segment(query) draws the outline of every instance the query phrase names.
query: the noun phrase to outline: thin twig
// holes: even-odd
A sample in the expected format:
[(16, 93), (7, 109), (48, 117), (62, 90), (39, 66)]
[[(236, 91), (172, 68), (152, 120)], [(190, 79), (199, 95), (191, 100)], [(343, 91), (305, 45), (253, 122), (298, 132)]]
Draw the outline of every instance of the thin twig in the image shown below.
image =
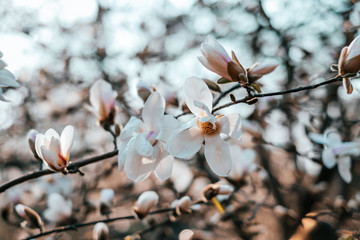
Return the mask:
[[(14, 186), (29, 180), (38, 178), (42, 176), (57, 173), (48, 169), (43, 169), (45, 170), (42, 170), (30, 173), (10, 181), (0, 186), (0, 193), (1, 193)], [(82, 160), (70, 164), (67, 168), (68, 172), (70, 173), (74, 173), (79, 172), (79, 168), (80, 168), (84, 166), (90, 164), (107, 159), (108, 158), (115, 156), (118, 154), (118, 150), (113, 150), (115, 151), (110, 152), (97, 156)]]

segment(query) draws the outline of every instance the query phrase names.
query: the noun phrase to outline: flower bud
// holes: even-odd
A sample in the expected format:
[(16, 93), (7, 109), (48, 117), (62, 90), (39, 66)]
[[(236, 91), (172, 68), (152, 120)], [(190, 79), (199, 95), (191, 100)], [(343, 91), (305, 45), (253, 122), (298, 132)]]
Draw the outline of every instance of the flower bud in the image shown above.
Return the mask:
[(140, 219), (145, 218), (143, 217), (147, 216), (151, 209), (152, 208), (158, 204), (159, 198), (158, 194), (156, 192), (152, 191), (146, 191), (139, 196), (138, 200), (133, 208), (134, 211), (137, 217)]
[(220, 182), (216, 182), (218, 183), (208, 185), (205, 187), (202, 193), (202, 198), (204, 202), (210, 201), (211, 200), (218, 195), (229, 195), (233, 192), (233, 188), (229, 185), (223, 184)]
[(183, 214), (187, 214), (191, 213), (191, 198), (189, 196), (185, 196), (178, 200), (176, 200), (170, 205), (173, 207), (175, 207), (175, 213), (179, 216), (181, 216)]
[(259, 79), (264, 75), (268, 74), (275, 70), (277, 68), (278, 64), (268, 63), (255, 63), (248, 71), (248, 77), (251, 83)]
[(114, 193), (115, 192), (111, 189), (102, 189), (100, 195), (100, 212), (103, 216), (104, 215), (111, 213), (111, 209), (113, 205)]
[(185, 229), (181, 231), (179, 235), (179, 240), (192, 240), (194, 236), (194, 232), (193, 231), (188, 229)]
[(150, 86), (143, 81), (139, 81), (136, 86), (137, 88), (137, 92), (139, 97), (145, 102), (146, 102), (146, 101), (151, 94), (152, 92)]
[(15, 207), (16, 212), (25, 220), (25, 226), (29, 228), (36, 228), (40, 229), (41, 232), (42, 228), (42, 224), (43, 224), (39, 215), (32, 209), (22, 204), (17, 204)]
[(30, 149), (31, 150), (33, 154), (36, 159), (40, 159), (36, 151), (35, 145), (36, 139), (36, 135), (40, 133), (37, 130), (33, 129), (32, 129), (28, 132), (27, 136)]
[(93, 240), (107, 240), (109, 237), (109, 230), (108, 226), (104, 223), (103, 222), (99, 222), (94, 226), (93, 233)]

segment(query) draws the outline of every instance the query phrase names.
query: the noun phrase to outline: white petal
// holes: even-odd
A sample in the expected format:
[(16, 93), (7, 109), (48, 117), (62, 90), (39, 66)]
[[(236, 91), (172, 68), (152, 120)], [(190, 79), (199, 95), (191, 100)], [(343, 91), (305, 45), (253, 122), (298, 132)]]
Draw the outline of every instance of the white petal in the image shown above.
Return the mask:
[(44, 146), (44, 135), (42, 134), (38, 134), (36, 135), (35, 144), (35, 148), (37, 153), (40, 158), (44, 160), (44, 157), (42, 155), (41, 147)]
[(229, 146), (219, 135), (216, 135), (212, 136), (205, 136), (205, 154), (204, 154), (208, 164), (213, 172), (219, 176), (227, 176), (231, 170), (232, 164)]
[(137, 136), (135, 144), (136, 150), (140, 156), (148, 157), (152, 156), (153, 152), (153, 148), (149, 141), (145, 139), (143, 135), (141, 134)]
[(154, 157), (155, 159), (154, 172), (157, 177), (160, 181), (163, 181), (169, 178), (170, 178), (173, 168), (173, 163), (174, 159), (170, 154), (165, 151), (163, 146), (161, 145), (163, 144), (159, 144), (159, 147), (156, 148), (156, 153)]
[(107, 107), (109, 104), (116, 96), (113, 91), (112, 88), (111, 84), (103, 80), (97, 80), (92, 86), (90, 89), (90, 101), (91, 105), (95, 108), (96, 112), (99, 113), (101, 104), (103, 104), (107, 109), (105, 110), (109, 111), (108, 107)]
[(43, 147), (41, 147), (41, 153), (43, 157), (43, 159), (50, 167), (51, 168), (61, 169), (63, 167), (58, 166), (57, 162), (58, 160), (58, 156), (56, 154), (49, 150)]
[(145, 124), (152, 130), (156, 132), (157, 132), (161, 129), (159, 129), (160, 121), (161, 117), (164, 115), (165, 107), (165, 101), (163, 97), (161, 96), (159, 92), (155, 91), (148, 98), (146, 102), (142, 111), (142, 117)]
[(205, 111), (199, 108), (194, 105), (194, 101), (197, 101), (202, 103), (205, 104), (210, 111), (212, 110), (212, 103), (213, 97), (208, 87), (203, 80), (200, 79), (195, 77), (191, 77), (186, 80), (184, 84), (185, 100), (187, 105), (191, 112), (197, 116), (198, 117), (203, 117), (207, 115)]
[(352, 179), (351, 170), (351, 158), (348, 156), (343, 157), (339, 158), (338, 165), (338, 169), (339, 173), (342, 178), (346, 183), (350, 183)]
[(188, 129), (181, 132), (177, 134), (170, 139), (168, 143), (168, 151), (172, 156), (180, 158), (186, 158), (190, 157), (199, 151), (201, 147), (204, 137), (200, 129), (194, 127), (189, 129)]
[(143, 157), (138, 154), (136, 150), (128, 151), (128, 155), (125, 161), (125, 165), (124, 167), (127, 177), (136, 182), (139, 182), (147, 178), (150, 174), (153, 168), (153, 161), (149, 159)]
[(332, 146), (337, 145), (342, 142), (341, 135), (339, 133), (332, 129), (325, 131), (324, 135), (328, 142), (328, 146)]
[(208, 44), (218, 51), (221, 55), (229, 61), (231, 61), (231, 59), (224, 48), (213, 36), (209, 35), (208, 35), (205, 41), (205, 44)]
[(127, 157), (128, 151), (127, 146), (127, 142), (121, 142), (119, 147), (118, 154), (118, 167), (121, 172), (124, 169), (125, 161)]
[(69, 125), (65, 127), (61, 134), (61, 148), (62, 156), (66, 158), (69, 158), (70, 154), (70, 150), (73, 144), (74, 134), (74, 128), (71, 126)]
[(156, 206), (159, 200), (159, 197), (157, 193), (153, 191), (145, 191), (147, 192), (143, 192), (139, 197), (136, 206), (139, 212), (140, 211), (142, 213), (148, 213), (152, 207)]
[(60, 135), (53, 129), (51, 128), (47, 130), (44, 135), (45, 137), (48, 141), (49, 142), (45, 141), (45, 145), (48, 146), (49, 143), (50, 145), (50, 140), (52, 137), (56, 138), (60, 140)]
[(225, 116), (224, 116), (219, 119), (219, 122), (221, 126), (221, 133), (223, 133), (229, 136), (234, 140), (240, 144), (242, 131), (241, 126), (241, 118), (239, 114), (229, 114)]
[(333, 153), (337, 155), (349, 155), (356, 156), (360, 155), (360, 146), (358, 143), (352, 142), (345, 142), (333, 147)]
[(121, 130), (120, 139), (122, 141), (127, 141), (137, 133), (141, 132), (143, 128), (143, 122), (139, 119), (135, 117), (131, 117), (129, 121), (127, 123), (122, 131)]
[(350, 59), (355, 57), (359, 55), (360, 53), (360, 36), (357, 37), (353, 40), (349, 46), (348, 51), (348, 55), (346, 59), (346, 61), (350, 60)]
[(5, 69), (1, 69), (3, 70), (0, 70), (0, 87), (18, 87), (21, 85), (14, 79), (16, 79), (14, 75), (12, 73)]
[(322, 155), (322, 160), (325, 166), (330, 169), (334, 167), (336, 163), (336, 159), (333, 153), (331, 148), (327, 148), (323, 150)]
[(165, 115), (161, 118), (160, 123), (160, 131), (157, 137), (156, 138), (161, 141), (166, 142), (174, 132), (175, 129), (179, 128), (181, 123), (176, 119), (172, 116), (168, 115)]
[(59, 155), (61, 150), (60, 149), (60, 141), (57, 139), (53, 137), (52, 137), (50, 141), (50, 146), (49, 144), (48, 150), (49, 150), (55, 154), (57, 156)]
[(329, 140), (325, 138), (326, 137), (322, 134), (313, 133), (309, 133), (309, 135), (308, 135), (310, 139), (314, 142), (325, 145), (329, 145)]

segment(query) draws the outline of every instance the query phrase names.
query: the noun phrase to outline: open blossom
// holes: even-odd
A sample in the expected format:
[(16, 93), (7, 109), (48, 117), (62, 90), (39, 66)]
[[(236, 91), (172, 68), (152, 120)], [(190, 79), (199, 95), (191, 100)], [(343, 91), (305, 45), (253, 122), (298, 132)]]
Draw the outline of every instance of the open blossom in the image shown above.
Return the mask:
[[(347, 46), (342, 49), (338, 62), (338, 71), (339, 75), (343, 76), (349, 73), (353, 73), (355, 75), (360, 69), (360, 36), (357, 36), (351, 43), (348, 48)], [(344, 77), (343, 80), (343, 84), (347, 92), (347, 94), (351, 94), (353, 90), (352, 83), (351, 85), (349, 77)]]
[(360, 156), (360, 144), (355, 142), (341, 142), (341, 136), (336, 132), (329, 132), (323, 136), (321, 135), (312, 133), (309, 136), (313, 141), (324, 145), (325, 147), (322, 153), (322, 160), (325, 166), (330, 169), (334, 167), (337, 163), (339, 173), (341, 177), (345, 182), (350, 183), (352, 179), (351, 170), (351, 156)]
[(20, 85), (16, 80), (15, 76), (9, 71), (5, 69), (4, 69), (7, 65), (1, 58), (3, 55), (0, 51), (0, 100), (3, 101), (8, 101), (3, 97), (2, 92), (2, 87), (19, 87)]
[(120, 170), (124, 170), (128, 177), (134, 181), (141, 181), (147, 178), (153, 170), (159, 180), (164, 180), (170, 177), (172, 171), (173, 157), (166, 152), (164, 143), (178, 123), (176, 119), (171, 116), (167, 115), (164, 116), (165, 106), (165, 99), (157, 92), (153, 92), (148, 98), (143, 108), (142, 115), (143, 121), (134, 117), (132, 117), (121, 132), (120, 137), (120, 143), (118, 159), (118, 165)]
[(35, 146), (36, 152), (39, 157), (44, 161), (51, 170), (56, 171), (61, 171), (65, 169), (69, 164), (70, 152), (73, 142), (74, 132), (74, 128), (69, 125), (64, 128), (60, 136), (54, 129), (47, 130), (45, 134), (40, 134), (36, 135)]
[(168, 150), (171, 155), (181, 158), (189, 158), (201, 149), (202, 144), (205, 139), (205, 157), (212, 171), (220, 176), (227, 176), (231, 169), (232, 162), (228, 143), (224, 141), (220, 135), (221, 133), (228, 136), (236, 142), (239, 142), (241, 138), (241, 119), (239, 114), (232, 114), (216, 116), (211, 114), (213, 97), (207, 86), (201, 79), (195, 78), (188, 78), (184, 84), (185, 98), (187, 106), (196, 117), (187, 123), (172, 136), (168, 142)]
[(157, 193), (153, 191), (146, 191), (140, 195), (133, 209), (136, 214), (137, 217), (141, 219), (148, 215), (149, 211), (150, 213), (151, 208), (155, 207), (158, 203), (159, 199), (159, 197)]
[(48, 208), (43, 212), (44, 216), (48, 221), (53, 223), (58, 224), (64, 223), (71, 219), (72, 215), (72, 202), (69, 200), (65, 200), (63, 196), (58, 193), (54, 193), (50, 194), (47, 200), (47, 204)]
[(103, 127), (105, 124), (112, 125), (114, 122), (114, 120), (117, 109), (115, 105), (115, 98), (117, 97), (117, 93), (113, 90), (111, 84), (103, 80), (97, 80), (90, 89), (90, 102), (92, 106), (91, 111), (98, 117), (98, 121)]

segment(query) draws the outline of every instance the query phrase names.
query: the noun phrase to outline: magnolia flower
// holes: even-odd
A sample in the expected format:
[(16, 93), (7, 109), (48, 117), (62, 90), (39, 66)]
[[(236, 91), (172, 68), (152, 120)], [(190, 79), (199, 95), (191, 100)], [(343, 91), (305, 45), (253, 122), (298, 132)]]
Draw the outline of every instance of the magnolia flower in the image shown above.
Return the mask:
[(72, 216), (72, 203), (70, 200), (66, 201), (63, 197), (63, 196), (57, 193), (54, 193), (50, 194), (47, 200), (47, 204), (48, 208), (44, 211), (43, 215), (48, 221), (56, 224), (60, 224), (69, 220)]
[(92, 106), (91, 111), (98, 117), (98, 121), (100, 125), (105, 126), (106, 124), (111, 125), (114, 123), (114, 119), (116, 114), (117, 108), (115, 105), (115, 98), (117, 97), (117, 93), (113, 90), (111, 84), (103, 80), (97, 80), (90, 89), (90, 102)]
[(114, 191), (111, 189), (102, 189), (100, 195), (100, 213), (103, 214), (107, 214), (111, 212), (112, 204), (113, 206), (114, 195)]
[(256, 81), (262, 77), (264, 75), (268, 74), (272, 72), (277, 68), (278, 64), (268, 63), (256, 63), (249, 69), (248, 70), (248, 78), (250, 83), (252, 83)]
[[(356, 74), (360, 69), (360, 36), (357, 36), (351, 43), (348, 48), (347, 46), (342, 49), (338, 62), (338, 72), (340, 76), (346, 76), (346, 74), (354, 74), (353, 76), (357, 75)], [(347, 92), (347, 94), (351, 94), (353, 90), (352, 83), (351, 85), (349, 77), (343, 77), (343, 84)]]
[(103, 222), (99, 222), (95, 224), (93, 231), (93, 240), (105, 240), (109, 238), (109, 230), (108, 226), (104, 223)]
[(256, 158), (256, 152), (252, 149), (247, 149), (243, 150), (238, 144), (231, 144), (230, 147), (230, 152), (232, 160), (232, 169), (229, 174), (229, 177), (235, 181), (237, 181), (241, 180), (246, 173), (250, 173), (256, 170), (257, 166), (257, 165), (254, 161)]
[(5, 69), (4, 69), (7, 65), (1, 58), (3, 55), (0, 51), (0, 100), (3, 101), (8, 101), (2, 96), (3, 90), (2, 92), (2, 87), (19, 87), (20, 85), (16, 80), (15, 76), (9, 71)]
[(168, 142), (168, 152), (175, 157), (184, 158), (189, 158), (201, 149), (202, 144), (205, 139), (205, 157), (212, 171), (220, 176), (227, 176), (231, 169), (232, 162), (228, 143), (223, 140), (220, 135), (221, 133), (227, 135), (236, 142), (240, 142), (241, 136), (241, 122), (240, 115), (234, 114), (215, 116), (211, 114), (212, 106), (212, 102), (213, 98), (211, 93), (207, 86), (201, 79), (195, 78), (190, 78), (186, 80), (184, 87), (186, 104), (196, 117), (187, 123), (181, 128), (175, 132)]
[(309, 136), (313, 141), (324, 145), (325, 147), (322, 153), (322, 160), (325, 166), (330, 169), (334, 167), (337, 163), (339, 173), (341, 177), (345, 182), (350, 183), (352, 179), (351, 170), (351, 156), (360, 156), (360, 144), (355, 142), (341, 142), (341, 136), (336, 132), (329, 132), (324, 134), (324, 136), (317, 134), (311, 133)]
[(174, 208), (175, 208), (175, 213), (178, 215), (176, 216), (181, 216), (183, 214), (187, 214), (191, 213), (191, 208), (192, 204), (191, 203), (191, 198), (189, 196), (185, 196), (178, 200), (175, 200), (171, 203), (171, 207)]
[(22, 204), (17, 204), (15, 207), (16, 213), (26, 221), (21, 224), (24, 227), (33, 228), (37, 228), (41, 230), (43, 224), (40, 217), (37, 212), (30, 208)]
[(246, 71), (244, 67), (240, 64), (236, 57), (232, 51), (232, 60), (225, 50), (216, 40), (216, 39), (209, 35), (206, 39), (204, 43), (202, 43), (200, 49), (203, 55), (203, 56), (198, 57), (199, 61), (209, 70), (218, 74), (227, 80), (237, 82), (246, 83)]
[(148, 215), (151, 209), (152, 208), (158, 204), (159, 198), (158, 194), (156, 192), (152, 191), (146, 191), (140, 195), (133, 209), (136, 214), (137, 217), (141, 219)]
[(153, 170), (159, 180), (164, 180), (169, 178), (172, 171), (173, 157), (165, 151), (165, 146), (163, 142), (167, 140), (173, 129), (177, 127), (178, 121), (171, 116), (167, 115), (164, 116), (165, 106), (165, 99), (157, 92), (153, 92), (148, 98), (144, 106), (142, 113), (143, 122), (136, 118), (132, 117), (121, 132), (120, 137), (121, 142), (119, 147), (118, 164), (120, 170), (124, 169), (127, 176), (134, 181), (138, 182), (147, 178)]
[(74, 128), (69, 125), (64, 128), (60, 136), (54, 129), (47, 130), (45, 134), (40, 134), (36, 135), (35, 146), (36, 152), (41, 159), (47, 164), (48, 168), (54, 171), (61, 171), (65, 169), (69, 164), (70, 150), (73, 144)]

